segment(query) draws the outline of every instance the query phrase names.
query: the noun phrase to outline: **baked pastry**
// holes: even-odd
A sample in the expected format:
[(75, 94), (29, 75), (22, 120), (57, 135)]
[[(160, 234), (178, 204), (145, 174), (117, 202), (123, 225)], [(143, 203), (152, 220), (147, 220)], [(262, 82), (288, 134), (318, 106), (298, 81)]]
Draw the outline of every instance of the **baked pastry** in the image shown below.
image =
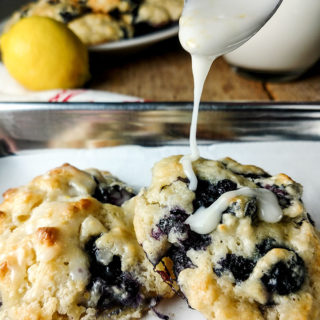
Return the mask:
[(26, 186), (9, 190), (4, 195), (4, 201), (0, 206), (0, 290), (1, 298), (0, 319), (13, 320), (47, 320), (70, 319), (74, 320), (117, 319), (128, 319), (139, 318), (143, 312), (154, 306), (161, 297), (168, 297), (173, 294), (169, 287), (153, 269), (135, 238), (129, 200), (134, 194), (133, 190), (108, 173), (95, 170), (81, 171), (69, 165), (65, 165), (36, 178)]
[(130, 38), (151, 32), (177, 21), (181, 14), (183, 7), (183, 0), (80, 0), (39, 0), (36, 2), (29, 3), (13, 14), (5, 26), (4, 33), (15, 23), (22, 18), (32, 16), (43, 16), (51, 18), (64, 23), (88, 46)]
[(166, 268), (166, 272), (160, 271), (164, 280), (170, 283), (177, 283), (188, 301), (189, 305), (203, 313), (207, 319), (256, 320), (289, 320), (320, 319), (320, 247), (318, 235), (301, 201), (302, 186), (284, 174), (272, 176), (260, 168), (249, 165), (242, 165), (229, 158), (218, 161), (200, 159), (192, 164), (199, 184), (194, 192), (189, 189), (189, 182), (180, 163), (181, 156), (174, 156), (163, 160), (154, 166), (152, 184), (135, 198), (135, 213), (134, 224), (137, 237), (150, 261), (155, 265), (163, 264)]
[(140, 6), (138, 10), (137, 18), (136, 19), (136, 23), (140, 23), (143, 22), (149, 24), (153, 26), (158, 26), (165, 25), (173, 21), (177, 21), (180, 17), (183, 9), (184, 1), (182, 0), (144, 0)]
[(126, 38), (132, 38), (134, 30), (132, 26), (128, 24), (123, 21), (119, 21), (115, 19), (111, 16), (107, 14), (95, 13), (88, 13), (79, 18), (72, 21), (67, 25), (81, 40), (81, 41), (87, 45), (95, 45), (107, 42), (115, 41)]

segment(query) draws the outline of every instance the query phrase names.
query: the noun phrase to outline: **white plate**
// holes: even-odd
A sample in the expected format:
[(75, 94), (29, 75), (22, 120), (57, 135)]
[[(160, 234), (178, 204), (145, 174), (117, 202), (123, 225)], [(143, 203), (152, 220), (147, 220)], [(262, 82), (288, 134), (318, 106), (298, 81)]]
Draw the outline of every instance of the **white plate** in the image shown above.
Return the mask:
[[(89, 47), (89, 51), (94, 52), (117, 53), (121, 52), (122, 53), (130, 52), (142, 49), (155, 43), (168, 39), (177, 35), (179, 29), (178, 25), (173, 25), (173, 26), (162, 29), (161, 30), (146, 34), (147, 35), (138, 36), (134, 38), (121, 40), (92, 46)], [(0, 35), (4, 28), (5, 24), (7, 20), (0, 21)]]
[[(47, 150), (22, 152), (18, 155), (0, 159), (0, 194), (9, 188), (25, 184), (34, 177), (66, 162), (70, 163), (82, 169), (93, 167), (110, 171), (121, 179), (138, 189), (149, 184), (151, 179), (151, 169), (154, 163), (164, 157), (175, 154), (184, 154), (189, 152), (189, 148), (176, 146), (155, 148), (146, 148), (135, 146), (124, 146), (92, 150)], [(222, 143), (210, 146), (201, 146), (200, 150), (202, 157), (216, 159), (229, 156), (243, 163), (251, 163), (262, 167), (267, 171), (273, 174), (284, 172), (304, 185), (304, 192), (303, 199), (308, 210), (319, 228), (320, 225), (319, 200), (320, 179), (319, 181), (320, 142), (275, 142), (253, 143)], [(161, 312), (170, 316), (170, 320), (205, 320), (204, 316), (188, 307), (185, 301), (176, 298), (172, 300), (163, 301), (156, 309)], [(145, 320), (160, 320), (151, 312), (142, 319)]]
[(148, 46), (166, 39), (168, 39), (177, 35), (179, 29), (178, 25), (173, 25), (175, 26), (170, 27), (157, 31), (144, 35), (129, 39), (106, 43), (89, 47), (89, 50), (93, 52), (120, 52), (131, 51), (141, 49)]

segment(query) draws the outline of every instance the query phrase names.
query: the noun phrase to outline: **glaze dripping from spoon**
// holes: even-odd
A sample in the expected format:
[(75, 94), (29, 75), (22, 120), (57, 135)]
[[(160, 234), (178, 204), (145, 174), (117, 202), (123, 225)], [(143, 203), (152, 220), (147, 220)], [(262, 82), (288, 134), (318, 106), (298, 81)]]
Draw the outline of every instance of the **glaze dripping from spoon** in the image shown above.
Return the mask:
[(182, 47), (191, 54), (192, 60), (192, 68), (194, 80), (194, 106), (190, 131), (190, 154), (184, 156), (181, 160), (185, 173), (190, 182), (189, 188), (194, 191), (197, 187), (197, 179), (192, 166), (192, 162), (196, 161), (200, 155), (197, 144), (196, 138), (199, 107), (204, 84), (205, 80), (213, 62), (216, 58), (237, 48), (251, 38), (271, 17), (280, 5), (283, 0), (266, 0), (262, 1), (252, 0), (186, 0), (182, 16), (180, 19), (179, 37)]

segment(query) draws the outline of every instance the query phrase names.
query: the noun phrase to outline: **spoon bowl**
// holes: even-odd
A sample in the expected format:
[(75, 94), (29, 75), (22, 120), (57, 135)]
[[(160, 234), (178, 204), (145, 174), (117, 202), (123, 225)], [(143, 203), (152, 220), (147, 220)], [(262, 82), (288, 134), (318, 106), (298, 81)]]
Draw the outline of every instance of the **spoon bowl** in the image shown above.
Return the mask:
[(179, 38), (184, 49), (193, 55), (200, 55), (216, 57), (227, 53), (236, 49), (248, 40), (262, 28), (265, 24), (273, 15), (281, 4), (283, 0), (265, 0), (261, 1), (253, 0), (187, 0), (180, 20)]

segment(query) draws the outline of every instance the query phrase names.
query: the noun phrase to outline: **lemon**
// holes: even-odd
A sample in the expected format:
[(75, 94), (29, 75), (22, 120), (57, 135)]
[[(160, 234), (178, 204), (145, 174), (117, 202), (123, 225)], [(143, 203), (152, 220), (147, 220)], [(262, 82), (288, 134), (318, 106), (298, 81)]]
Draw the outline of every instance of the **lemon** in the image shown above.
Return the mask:
[(88, 56), (88, 52), (85, 46), (74, 33), (63, 24), (49, 18), (44, 17), (32, 16), (21, 20), (11, 27), (8, 32), (3, 35), (0, 40), (3, 61), (10, 74), (20, 83), (29, 90), (47, 90), (59, 88), (63, 89), (80, 87), (90, 78)]

